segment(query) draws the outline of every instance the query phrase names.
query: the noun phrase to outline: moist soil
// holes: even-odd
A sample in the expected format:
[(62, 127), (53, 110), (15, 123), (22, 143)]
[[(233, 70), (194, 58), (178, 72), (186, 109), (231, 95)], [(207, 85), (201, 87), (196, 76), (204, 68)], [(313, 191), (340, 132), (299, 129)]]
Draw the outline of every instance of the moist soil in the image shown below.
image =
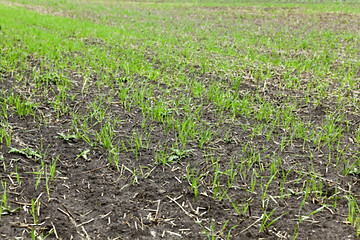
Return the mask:
[[(7, 205), (1, 215), (0, 235), (2, 239), (30, 239), (32, 232), (38, 236), (43, 235), (51, 239), (207, 239), (205, 232), (214, 234), (219, 238), (226, 239), (230, 230), (230, 239), (290, 239), (297, 234), (297, 239), (356, 239), (356, 230), (347, 222), (348, 210), (347, 196), (350, 186), (353, 193), (358, 191), (358, 177), (354, 175), (343, 176), (334, 171), (328, 171), (327, 165), (329, 154), (329, 149), (310, 144), (308, 149), (303, 149), (303, 140), (295, 139), (281, 151), (278, 140), (268, 140), (262, 135), (251, 136), (251, 130), (243, 130), (241, 123), (256, 121), (237, 116), (238, 124), (224, 124), (223, 129), (230, 129), (229, 139), (215, 141), (206, 145), (205, 149), (212, 149), (212, 155), (207, 155), (195, 144), (189, 143), (187, 148), (192, 150), (190, 154), (169, 164), (156, 164), (157, 154), (161, 148), (160, 143), (174, 144), (179, 133), (172, 130), (164, 132), (164, 124), (147, 119), (146, 126), (151, 132), (148, 148), (140, 148), (135, 155), (128, 140), (123, 143), (127, 151), (121, 151), (118, 156), (118, 166), (111, 162), (108, 151), (99, 145), (91, 146), (83, 139), (62, 139), (59, 133), (73, 134), (73, 117), (65, 114), (58, 117), (46, 100), (52, 99), (51, 93), (46, 99), (34, 96), (39, 105), (35, 112), (42, 118), (29, 116), (19, 117), (14, 110), (8, 117), (12, 135), (11, 149), (3, 140), (0, 150), (3, 163), (0, 169), (0, 177), (6, 192)], [(265, 230), (260, 232), (262, 211), (261, 190), (259, 183), (250, 194), (249, 178), (238, 182), (226, 193), (239, 204), (250, 203), (249, 208), (242, 214), (237, 214), (233, 206), (225, 196), (221, 202), (211, 190), (214, 176), (208, 170), (211, 165), (210, 158), (220, 156), (225, 161), (226, 157), (251, 155), (251, 150), (242, 151), (247, 144), (253, 146), (264, 156), (271, 155), (275, 152), (284, 159), (282, 169), (286, 173), (291, 169), (286, 181), (288, 198), (272, 198), (268, 203), (268, 213), (276, 209), (270, 221), (281, 217)], [(141, 109), (135, 106), (128, 110), (115, 96), (112, 102), (104, 105), (112, 114), (109, 120), (116, 119), (122, 121), (115, 131), (119, 139), (130, 139), (133, 133), (145, 134)], [(72, 94), (78, 94), (75, 99), (67, 103), (72, 111), (80, 115), (89, 113), (87, 107), (97, 96), (108, 97), (110, 90), (103, 86), (99, 92), (94, 79), (86, 93), (74, 88)], [(312, 169), (322, 174), (322, 190), (325, 197), (338, 196), (336, 210), (315, 193), (310, 193), (301, 207), (303, 196), (299, 194), (303, 189), (305, 180), (311, 177)], [(314, 124), (320, 124), (326, 117), (326, 112), (334, 107), (329, 100), (318, 106), (306, 105), (296, 111), (303, 119), (312, 119)], [(205, 175), (200, 179), (199, 192), (196, 196), (190, 182), (186, 179), (187, 171), (195, 168)], [(285, 90), (269, 83), (266, 90), (260, 93), (268, 96), (281, 105), (281, 100), (276, 97)], [(267, 192), (270, 196), (280, 196), (279, 188), (282, 178), (280, 171), (272, 181)], [(215, 126), (219, 117), (211, 110), (216, 108), (209, 103), (203, 107), (207, 110), (202, 117)], [(11, 89), (15, 80), (11, 75), (3, 74), (0, 85), (2, 89)], [(239, 86), (239, 91), (255, 91), (259, 87), (250, 79)], [(42, 154), (41, 158), (14, 152), (14, 148), (19, 149), (31, 148)], [(271, 165), (270, 159), (266, 158), (252, 167), (257, 170)], [(299, 213), (311, 213), (321, 208), (318, 212), (299, 223)], [(87, 119), (93, 130), (99, 130), (102, 125), (93, 119)], [(52, 180), (49, 167), (44, 171), (39, 170), (56, 162), (56, 170)], [(198, 74), (189, 78), (197, 78), (204, 82), (210, 81), (211, 76)], [(134, 82), (140, 85), (147, 81), (145, 76), (137, 76)], [(355, 126), (357, 117), (348, 112), (348, 120)], [(343, 143), (355, 148), (353, 140), (345, 137)], [(224, 139), (226, 131), (218, 130), (216, 139)], [(83, 81), (74, 74), (72, 81), (80, 86)], [(281, 95), (293, 96), (301, 93), (288, 91)], [(159, 93), (166, 90), (166, 85), (157, 85)], [(34, 59), (28, 59), (33, 68), (39, 65)], [(310, 160), (309, 151), (317, 153)], [(16, 93), (27, 95), (23, 88)], [(305, 171), (299, 182), (300, 171)], [(268, 182), (268, 178), (264, 177), (264, 185)], [(279, 128), (273, 133), (284, 131)], [(91, 141), (97, 142), (92, 134)], [(179, 119), (185, 118), (180, 112)], [(235, 168), (240, 164), (235, 161)], [(221, 179), (225, 184), (227, 179)]]
[[(83, 139), (65, 140), (59, 137), (59, 133), (68, 133), (71, 127), (72, 117), (64, 115), (58, 119), (54, 116), (50, 116), (39, 127), (39, 121), (31, 117), (19, 118), (15, 112), (8, 118), (12, 131), (12, 148), (23, 149), (29, 147), (45, 154), (44, 161), (45, 165), (51, 164), (59, 155), (53, 180), (48, 180), (49, 195), (47, 191), (46, 180), (49, 176), (36, 174), (42, 168), (41, 161), (35, 157), (27, 157), (21, 154), (11, 152), (5, 142), (0, 146), (3, 157), (3, 166), (0, 171), (2, 181), (7, 183), (6, 188), (7, 208), (14, 211), (2, 211), (0, 232), (3, 239), (29, 238), (33, 228), (37, 234), (53, 232), (47, 239), (207, 239), (203, 227), (210, 233), (211, 221), (219, 237), (226, 238), (231, 227), (236, 226), (231, 232), (231, 239), (290, 239), (296, 227), (299, 239), (356, 239), (354, 228), (345, 222), (348, 202), (345, 197), (337, 201), (338, 211), (327, 208), (317, 213), (315, 217), (303, 221), (297, 228), (298, 214), (301, 201), (295, 195), (303, 186), (303, 182), (293, 182), (298, 176), (291, 172), (288, 177), (288, 183), (294, 191), (294, 196), (287, 199), (275, 199), (269, 202), (271, 209), (277, 208), (277, 212), (287, 214), (265, 231), (259, 233), (261, 210), (261, 198), (255, 194), (261, 191), (257, 186), (251, 195), (245, 183), (239, 182), (236, 188), (228, 190), (228, 194), (239, 203), (246, 201), (252, 201), (245, 215), (238, 215), (229, 201), (225, 198), (221, 201), (214, 199), (209, 190), (212, 186), (212, 176), (202, 177), (198, 196), (194, 195), (191, 185), (186, 179), (187, 166), (196, 167), (205, 173), (209, 167), (209, 157), (204, 156), (204, 152), (194, 146), (188, 146), (194, 151), (189, 156), (169, 165), (155, 164), (154, 152), (158, 149), (158, 143), (168, 141), (169, 145), (175, 140), (170, 136), (176, 136), (175, 132), (164, 133), (163, 124), (149, 121), (148, 126), (151, 130), (150, 150), (140, 149), (137, 157), (131, 150), (120, 152), (118, 166), (109, 163), (108, 152), (100, 147), (91, 147)], [(246, 132), (239, 126), (234, 125), (231, 129), (231, 141), (214, 143), (216, 155), (223, 156), (241, 155), (245, 141), (267, 154), (279, 150), (279, 145), (273, 142), (268, 142), (265, 136), (257, 136), (250, 138), (250, 132)], [(127, 136), (134, 131), (142, 132), (140, 109), (125, 110), (122, 105), (112, 104), (108, 108), (123, 122), (117, 131), (120, 136)], [(324, 181), (323, 191), (329, 196), (335, 194), (335, 183), (339, 176), (326, 174), (326, 149), (319, 149), (313, 161), (317, 172), (323, 173)], [(284, 170), (288, 171), (292, 166), (309, 160), (303, 148), (300, 140), (295, 140), (293, 146), (286, 146), (282, 154), (284, 159)], [(310, 213), (323, 206), (315, 195), (309, 195), (301, 211)], [(84, 111), (92, 96), (90, 87), (89, 94), (74, 100), (73, 107), (79, 112)], [(356, 188), (358, 179), (355, 175), (340, 179), (352, 184), (352, 188)], [(32, 200), (38, 202), (35, 224), (32, 212)], [(318, 108), (306, 113), (315, 119), (321, 115)], [(204, 113), (207, 120), (216, 123), (216, 116), (210, 113)], [(279, 185), (282, 178), (278, 175), (270, 186)], [(276, 188), (267, 190), (272, 195), (280, 195)], [(37, 111), (47, 111), (46, 105), (41, 103)], [(85, 157), (79, 156), (83, 150), (90, 150)], [(2, 87), (6, 88), (9, 81), (5, 81)], [(222, 234), (219, 232), (228, 221)], [(265, 160), (262, 164), (272, 164)], [(16, 170), (19, 174), (19, 182), (17, 178)], [(307, 170), (311, 169), (310, 163)]]

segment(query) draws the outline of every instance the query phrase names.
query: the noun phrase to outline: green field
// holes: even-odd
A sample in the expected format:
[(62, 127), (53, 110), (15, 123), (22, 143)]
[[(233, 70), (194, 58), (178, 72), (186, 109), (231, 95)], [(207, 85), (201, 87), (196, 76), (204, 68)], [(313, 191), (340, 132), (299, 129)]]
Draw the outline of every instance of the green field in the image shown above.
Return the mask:
[(0, 0), (0, 239), (281, 239), (355, 239), (360, 236), (360, 33), (360, 4), (336, 0), (325, 4), (321, 1), (224, 1), (208, 0), (192, 1), (50, 0)]

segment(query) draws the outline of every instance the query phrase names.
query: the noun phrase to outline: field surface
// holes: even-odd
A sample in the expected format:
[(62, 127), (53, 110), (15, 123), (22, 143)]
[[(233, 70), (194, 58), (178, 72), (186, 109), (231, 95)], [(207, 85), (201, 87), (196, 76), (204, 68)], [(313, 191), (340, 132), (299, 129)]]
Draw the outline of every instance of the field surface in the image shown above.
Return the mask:
[(360, 234), (360, 70), (360, 6), (352, 3), (289, 3), (238, 1), (204, 1), (36, 0), (0, 1), (0, 239), (300, 239), (356, 239)]

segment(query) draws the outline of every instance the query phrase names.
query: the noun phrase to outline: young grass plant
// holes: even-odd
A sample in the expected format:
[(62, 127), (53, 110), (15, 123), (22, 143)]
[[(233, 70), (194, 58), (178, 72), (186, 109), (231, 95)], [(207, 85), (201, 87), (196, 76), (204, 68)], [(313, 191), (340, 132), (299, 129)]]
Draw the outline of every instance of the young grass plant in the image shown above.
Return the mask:
[[(91, 154), (102, 150), (109, 161), (108, 175), (120, 174), (119, 181), (128, 180), (123, 174), (128, 175), (130, 182), (140, 188), (152, 171), (162, 164), (163, 174), (185, 174), (197, 201), (200, 197), (200, 188), (209, 190), (215, 205), (227, 197), (233, 207), (232, 212), (243, 218), (251, 215), (251, 206), (260, 217), (260, 232), (267, 232), (288, 213), (298, 212), (299, 220), (295, 228), (294, 239), (300, 231), (303, 238), (312, 237), (303, 222), (319, 213), (327, 215), (328, 201), (332, 201), (334, 211), (344, 212), (344, 206), (336, 202), (345, 191), (347, 185), (359, 176), (360, 165), (358, 148), (360, 143), (358, 74), (359, 58), (356, 44), (358, 37), (350, 26), (356, 26), (358, 9), (343, 3), (302, 4), (292, 3), (291, 8), (273, 0), (268, 3), (256, 3), (243, 0), (228, 2), (226, 8), (218, 1), (202, 1), (196, 4), (177, 0), (154, 5), (143, 1), (140, 9), (137, 4), (127, 3), (117, 4), (93, 0), (78, 2), (58, 1), (55, 8), (41, 0), (12, 0), (11, 7), (0, 3), (0, 63), (0, 80), (4, 87), (0, 91), (0, 141), (3, 151), (8, 151), (2, 159), (4, 173), (11, 172), (10, 179), (21, 189), (20, 179), (28, 177), (22, 171), (30, 167), (36, 190), (40, 191), (44, 177), (47, 194), (50, 199), (50, 185), (60, 184), (56, 179), (57, 168), (69, 163), (61, 160), (57, 146), (81, 148), (74, 162), (87, 165)], [(27, 147), (20, 149), (13, 146), (26, 146), (31, 129), (23, 131), (34, 124), (36, 133), (51, 133), (62, 140), (48, 147), (56, 158), (49, 161), (41, 146), (39, 151)], [(358, 195), (349, 195), (349, 221), (358, 230)], [(226, 238), (224, 233), (215, 232), (215, 224), (212, 220), (210, 228), (202, 227), (209, 239)], [(8, 153), (21, 155), (28, 159), (14, 167)], [(271, 204), (278, 198), (285, 204), (283, 214)], [(221, 223), (220, 232), (224, 232), (233, 219), (226, 219)], [(336, 194), (328, 197), (326, 190), (335, 183)], [(65, 132), (59, 129), (68, 121), (71, 129)], [(141, 165), (147, 158), (156, 160), (145, 167)], [(40, 238), (38, 229), (34, 227), (31, 236)], [(32, 203), (32, 215), (36, 212), (38, 201)], [(351, 234), (344, 227), (344, 234), (338, 233), (337, 237)], [(312, 211), (304, 213), (306, 202)], [(130, 162), (129, 169), (122, 164), (125, 160)], [(300, 15), (302, 24), (294, 24)], [(339, 172), (343, 176), (340, 182), (336, 177)], [(103, 159), (93, 159), (95, 165)], [(34, 222), (38, 222), (38, 215), (34, 215)], [(5, 209), (3, 199), (0, 211)], [(17, 185), (12, 178), (16, 173)]]
[(200, 173), (200, 170), (197, 170), (196, 172), (196, 166), (190, 171), (190, 167), (188, 164), (187, 169), (187, 173), (186, 177), (188, 181), (191, 186), (191, 191), (194, 191), (194, 195), (195, 201), (197, 201), (199, 192), (199, 186), (200, 184), (198, 183), (201, 178), (202, 178), (203, 174)]
[[(222, 227), (220, 231), (216, 232), (215, 229), (214, 220), (212, 219), (211, 218), (210, 229), (204, 226), (199, 223), (198, 223), (202, 228), (205, 233), (205, 234), (209, 240), (213, 240), (222, 239), (221, 237), (223, 234), (224, 230), (225, 230), (227, 225), (229, 221), (228, 219)], [(237, 227), (237, 225), (235, 225), (229, 230), (227, 235), (226, 238), (227, 240), (230, 239), (231, 235), (231, 231)]]
[(1, 219), (1, 215), (11, 215), (20, 209), (20, 207), (15, 209), (11, 209), (10, 205), (8, 204), (7, 189), (7, 182), (5, 182), (1, 181), (2, 189), (3, 187), (3, 192), (1, 200), (0, 209), (0, 221)]

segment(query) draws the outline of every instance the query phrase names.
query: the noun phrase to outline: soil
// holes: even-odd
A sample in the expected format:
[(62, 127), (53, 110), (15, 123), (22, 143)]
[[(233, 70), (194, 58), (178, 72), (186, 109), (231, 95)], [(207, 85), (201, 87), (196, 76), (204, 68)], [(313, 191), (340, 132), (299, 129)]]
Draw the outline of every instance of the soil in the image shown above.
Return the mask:
[[(43, 167), (39, 159), (12, 152), (4, 140), (0, 146), (3, 163), (0, 172), (1, 182), (6, 184), (7, 211), (2, 212), (0, 223), (0, 235), (2, 239), (29, 239), (32, 231), (46, 235), (51, 231), (48, 239), (207, 239), (204, 229), (210, 233), (212, 224), (219, 237), (225, 239), (231, 228), (231, 239), (291, 239), (295, 231), (299, 239), (356, 239), (355, 228), (346, 222), (348, 214), (347, 192), (358, 192), (358, 177), (354, 175), (341, 176), (342, 166), (336, 171), (328, 171), (327, 163), (330, 154), (336, 154), (309, 142), (308, 149), (303, 149), (303, 140), (295, 139), (281, 151), (278, 139), (267, 141), (266, 136), (260, 135), (251, 136), (252, 130), (244, 130), (242, 124), (253, 121), (241, 116), (232, 124), (225, 122), (219, 128), (214, 141), (206, 145), (206, 149), (213, 149), (213, 158), (221, 156), (220, 164), (227, 157), (235, 160), (235, 167), (239, 167), (239, 158), (250, 157), (254, 149), (243, 150), (246, 145), (251, 146), (261, 153), (261, 164), (254, 164), (253, 168), (257, 171), (272, 164), (271, 157), (275, 151), (283, 160), (281, 168), (288, 173), (286, 190), (291, 196), (287, 198), (272, 198), (268, 203), (268, 213), (276, 209), (271, 219), (284, 215), (266, 230), (260, 232), (262, 208), (260, 183), (250, 194), (249, 179), (240, 180), (226, 193), (238, 203), (251, 203), (244, 215), (238, 215), (226, 197), (221, 201), (215, 200), (212, 191), (213, 173), (207, 174), (211, 157), (196, 145), (188, 144), (187, 148), (192, 150), (189, 156), (167, 165), (156, 164), (156, 153), (160, 151), (159, 143), (175, 144), (178, 133), (173, 130), (165, 133), (164, 124), (147, 119), (146, 126), (151, 132), (148, 149), (141, 148), (137, 155), (130, 150), (129, 140), (133, 133), (145, 134), (141, 109), (135, 106), (129, 109), (114, 97), (110, 103), (104, 103), (102, 107), (112, 113), (110, 120), (120, 120), (115, 130), (119, 140), (123, 139), (128, 151), (121, 151), (119, 155), (119, 165), (109, 164), (109, 153), (101, 146), (91, 146), (83, 139), (63, 140), (58, 133), (73, 134), (74, 119), (68, 114), (58, 116), (46, 102), (54, 97), (51, 93), (45, 98), (40, 95), (33, 97), (39, 105), (35, 113), (42, 118), (29, 116), (21, 119), (14, 109), (7, 119), (12, 130), (12, 148), (18, 149), (31, 148), (42, 153), (45, 165), (49, 166), (57, 159), (54, 180), (46, 180), (49, 176), (40, 176), (35, 173)], [(67, 103), (72, 112), (83, 114), (88, 112), (87, 106), (98, 97), (109, 97), (109, 89), (102, 85), (100, 94), (95, 82), (96, 76), (90, 81), (86, 94), (81, 91), (82, 78), (73, 74), (74, 88), (69, 91), (70, 95), (78, 94), (75, 99)], [(310, 193), (301, 209), (302, 213), (312, 213), (321, 207), (321, 210), (298, 225), (302, 189), (306, 180), (311, 178), (312, 168), (322, 175), (322, 191), (328, 198), (326, 202), (314, 193)], [(319, 124), (326, 119), (327, 112), (334, 107), (330, 101), (316, 107), (309, 104), (295, 111), (302, 119), (312, 119), (314, 125)], [(301, 92), (286, 90), (275, 85), (277, 80), (275, 76), (264, 92), (257, 92), (281, 103), (279, 96), (301, 96)], [(200, 179), (199, 194), (195, 195), (190, 183), (185, 178), (188, 168), (195, 168), (205, 175)], [(218, 122), (218, 117), (213, 110), (217, 107), (209, 103), (203, 107), (207, 109), (202, 118), (215, 126)], [(282, 177), (280, 171), (270, 184), (267, 193), (272, 196), (280, 196), (279, 187)], [(16, 77), (3, 73), (1, 89), (11, 89)], [(259, 88), (253, 78), (240, 85), (239, 91), (254, 91)], [(199, 73), (195, 76), (188, 76), (205, 82), (217, 76)], [(356, 145), (348, 135), (342, 142), (355, 150)], [(26, 86), (14, 90), (16, 94), (25, 95), (27, 86), (31, 86), (31, 78)], [(159, 93), (166, 91), (167, 85), (151, 83)], [(346, 113), (353, 128), (357, 120), (356, 114)], [(145, 76), (136, 76), (134, 83), (140, 85), (147, 81)], [(338, 196), (336, 212), (332, 208), (330, 196)], [(100, 129), (100, 124), (94, 120), (88, 119), (94, 131)], [(35, 221), (33, 216), (32, 201), (38, 202)], [(39, 65), (36, 59), (29, 58), (29, 63), (33, 68)], [(232, 88), (230, 81), (218, 78), (218, 82), (224, 80), (224, 87)], [(229, 141), (223, 140), (229, 128)], [(263, 184), (267, 185), (269, 178), (264, 175)], [(179, 88), (177, 93), (191, 94)], [(310, 151), (318, 153), (310, 159)], [(88, 149), (86, 157), (79, 154)], [(302, 172), (302, 181), (296, 181)], [(278, 128), (274, 134), (285, 130)], [(82, 124), (86, 119), (77, 119)], [(180, 111), (179, 120), (184, 117)], [(104, 44), (98, 42), (88, 44)], [(121, 86), (130, 84), (125, 82)]]

